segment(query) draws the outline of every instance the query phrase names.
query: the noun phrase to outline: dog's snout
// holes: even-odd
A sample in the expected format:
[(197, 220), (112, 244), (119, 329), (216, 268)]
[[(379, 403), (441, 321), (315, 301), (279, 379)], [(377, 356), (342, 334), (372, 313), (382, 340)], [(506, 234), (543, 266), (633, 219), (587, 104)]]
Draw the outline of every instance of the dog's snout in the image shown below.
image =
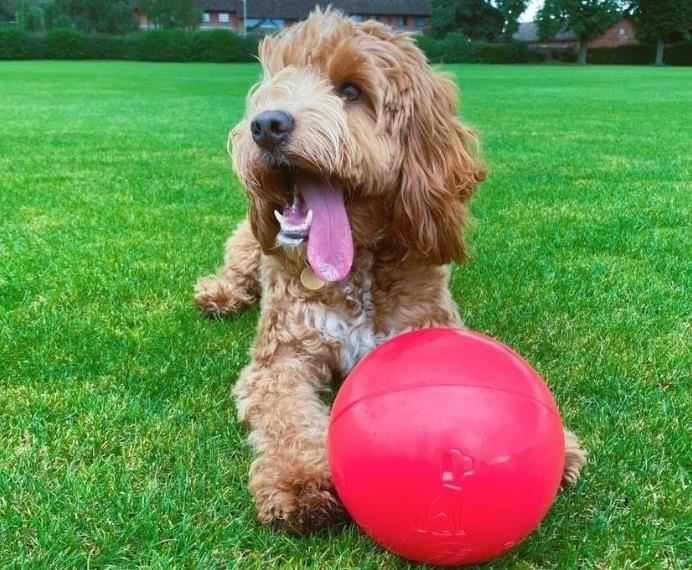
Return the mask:
[(253, 139), (258, 146), (265, 148), (272, 148), (284, 142), (289, 136), (294, 126), (294, 119), (289, 113), (278, 110), (270, 110), (259, 113), (253, 120), (250, 125)]

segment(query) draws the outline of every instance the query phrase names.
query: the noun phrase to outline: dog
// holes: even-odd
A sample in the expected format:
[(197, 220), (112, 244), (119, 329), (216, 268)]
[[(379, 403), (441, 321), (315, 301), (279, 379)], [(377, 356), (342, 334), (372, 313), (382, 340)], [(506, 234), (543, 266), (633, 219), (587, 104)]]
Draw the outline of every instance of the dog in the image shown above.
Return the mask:
[[(259, 521), (295, 532), (307, 532), (343, 519), (343, 509), (333, 489), (327, 459), (326, 442), (329, 408), (320, 396), (378, 344), (403, 332), (426, 327), (462, 327), (449, 287), (450, 261), (462, 262), (467, 255), (461, 232), (467, 218), (467, 204), (486, 172), (477, 157), (475, 134), (457, 119), (457, 91), (453, 80), (433, 70), (410, 36), (374, 21), (356, 22), (334, 10), (316, 10), (307, 19), (263, 40), (258, 51), (264, 77), (248, 94), (246, 116), (231, 132), (229, 140), (235, 170), (249, 198), (249, 213), (226, 243), (224, 264), (215, 276), (203, 278), (196, 285), (196, 303), (209, 316), (229, 316), (261, 298), (261, 314), (250, 364), (245, 367), (233, 390), (240, 419), (249, 424), (251, 444), (258, 453), (250, 469), (249, 486), (256, 503)], [(567, 431), (564, 483), (574, 484), (586, 459), (576, 437)]]

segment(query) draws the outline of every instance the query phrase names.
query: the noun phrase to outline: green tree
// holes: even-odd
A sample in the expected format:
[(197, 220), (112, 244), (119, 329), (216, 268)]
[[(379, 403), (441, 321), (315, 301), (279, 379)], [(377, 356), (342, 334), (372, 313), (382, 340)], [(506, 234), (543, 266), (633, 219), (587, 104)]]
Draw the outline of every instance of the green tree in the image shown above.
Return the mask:
[(557, 33), (570, 29), (579, 37), (579, 49), (577, 63), (585, 65), (587, 56), (588, 42), (599, 35), (616, 22), (621, 15), (620, 6), (618, 0), (545, 0), (544, 4), (537, 14), (537, 20), (540, 38), (547, 39), (554, 37)]
[(129, 0), (54, 0), (54, 19), (58, 21), (67, 19), (73, 22), (78, 29), (89, 32), (93, 31), (107, 33), (123, 33), (134, 30), (137, 26)]
[(430, 4), (431, 16), (431, 29), (434, 34), (440, 36), (450, 32), (460, 32), (470, 39), (477, 40), (493, 40), (501, 35), (504, 22), (504, 17), (501, 11), (486, 0), (431, 0)]
[(11, 21), (15, 19), (17, 10), (17, 2), (14, 0), (0, 0), (0, 19), (4, 19), (6, 21)]
[(20, 28), (30, 32), (40, 32), (45, 30), (45, 17), (43, 5), (25, 0), (21, 0), (18, 4), (16, 10), (16, 18), (17, 24)]
[(507, 41), (511, 41), (513, 33), (519, 28), (518, 19), (526, 9), (528, 2), (527, 0), (495, 0), (494, 5), (500, 12), (504, 18), (504, 22), (502, 31)]
[(67, 28), (73, 27), (74, 23), (70, 17), (64, 13), (62, 8), (58, 2), (50, 2), (44, 5), (44, 20), (46, 29)]
[(13, 20), (13, 15), (15, 11), (14, 5), (10, 1), (6, 0), (2, 0), (0, 3), (0, 22), (5, 22)]
[(147, 13), (150, 22), (157, 27), (170, 28), (189, 29), (197, 27), (201, 20), (201, 14), (198, 8), (195, 0), (142, 0), (140, 3), (141, 9)]
[(666, 44), (689, 39), (692, 34), (692, 2), (688, 0), (635, 0), (633, 8), (633, 14), (636, 22), (637, 36), (645, 42), (655, 42), (657, 46), (655, 65), (663, 65), (664, 48)]

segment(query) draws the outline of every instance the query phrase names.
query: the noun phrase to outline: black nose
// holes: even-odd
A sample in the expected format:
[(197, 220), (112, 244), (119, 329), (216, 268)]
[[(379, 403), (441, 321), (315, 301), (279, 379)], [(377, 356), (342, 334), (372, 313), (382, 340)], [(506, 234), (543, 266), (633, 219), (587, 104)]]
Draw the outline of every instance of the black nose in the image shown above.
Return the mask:
[(268, 148), (272, 148), (282, 143), (289, 137), (294, 125), (294, 120), (292, 116), (284, 111), (276, 110), (270, 110), (258, 114), (252, 121), (250, 125), (253, 139), (259, 147)]

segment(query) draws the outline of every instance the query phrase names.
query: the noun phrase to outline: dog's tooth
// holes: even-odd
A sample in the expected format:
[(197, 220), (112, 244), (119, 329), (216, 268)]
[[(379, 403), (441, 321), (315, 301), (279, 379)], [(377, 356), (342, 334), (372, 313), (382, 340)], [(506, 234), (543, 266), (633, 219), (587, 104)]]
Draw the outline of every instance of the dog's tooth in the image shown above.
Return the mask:
[(311, 210), (309, 210), (307, 215), (306, 218), (304, 225), (306, 228), (306, 229), (310, 227), (313, 219), (313, 211)]
[(275, 217), (280, 224), (282, 226), (286, 225), (286, 221), (282, 214), (277, 210), (274, 210), (274, 213)]

